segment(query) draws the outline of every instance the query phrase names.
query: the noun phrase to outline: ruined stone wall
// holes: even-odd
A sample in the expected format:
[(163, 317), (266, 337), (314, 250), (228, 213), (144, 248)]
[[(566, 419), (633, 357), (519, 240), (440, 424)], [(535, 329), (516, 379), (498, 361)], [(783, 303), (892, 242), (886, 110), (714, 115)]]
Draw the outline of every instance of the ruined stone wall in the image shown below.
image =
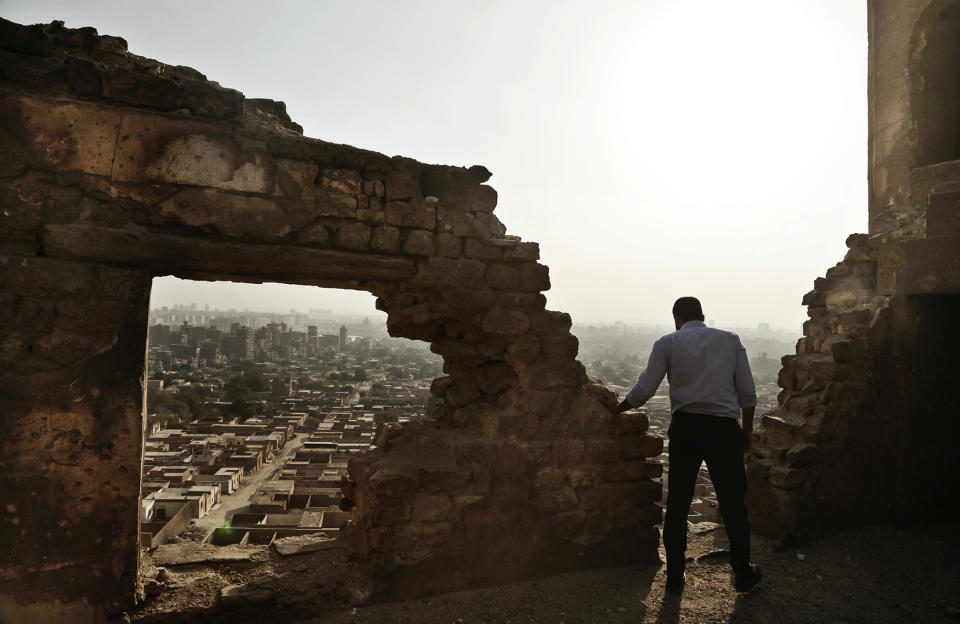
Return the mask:
[[(957, 340), (945, 320), (956, 307), (956, 296), (960, 291), (960, 161), (928, 162), (960, 146), (960, 109), (936, 108), (948, 94), (936, 90), (937, 80), (960, 74), (960, 54), (931, 56), (929, 46), (951, 46), (950, 35), (960, 24), (950, 16), (960, 8), (957, 0), (872, 0), (869, 4), (870, 61), (870, 235), (851, 235), (847, 256), (814, 284), (803, 300), (809, 315), (795, 354), (784, 358), (779, 380), (782, 389), (777, 410), (762, 417), (748, 469), (750, 508), (756, 529), (779, 537), (802, 537), (872, 521), (926, 518), (921, 509), (949, 508), (950, 485), (931, 489), (920, 481), (951, 470), (956, 425), (941, 415), (950, 411), (940, 398), (959, 373), (955, 358), (943, 354), (943, 341)], [(939, 131), (958, 144), (929, 144)], [(939, 324), (939, 333), (924, 325)], [(960, 87), (954, 104), (960, 107)]]
[(145, 337), (150, 279), (158, 275), (256, 282), (272, 281), (364, 290), (375, 294), (392, 335), (427, 341), (444, 359), (445, 376), (432, 385), (439, 402), (434, 422), (382, 429), (374, 452), (352, 461), (345, 491), (356, 512), (347, 537), (386, 595), (406, 595), (586, 566), (656, 560), (660, 464), (653, 460), (663, 448), (641, 413), (612, 414), (612, 394), (583, 372), (569, 315), (544, 309), (549, 279), (536, 245), (509, 235), (493, 213), (498, 199), (485, 168), (438, 166), (305, 138), (280, 102), (247, 99), (187, 67), (173, 67), (128, 53), (124, 40), (57, 24), (27, 27), (0, 21), (0, 302), (3, 312), (0, 425), (13, 435), (0, 441), (3, 504), (0, 509), (0, 610), (42, 622), (76, 612), (73, 621), (94, 620), (135, 600)]
[(889, 429), (873, 409), (875, 344), (890, 330), (885, 321), (891, 298), (877, 292), (877, 246), (865, 235), (853, 235), (846, 241), (850, 248), (844, 260), (828, 271), (803, 298), (809, 315), (794, 355), (786, 355), (777, 381), (783, 390), (778, 397), (779, 407), (772, 413), (761, 416), (748, 465), (748, 504), (755, 529), (769, 535), (800, 537), (814, 535), (830, 529), (857, 524), (878, 515), (885, 506), (886, 483), (882, 469), (889, 454)]
[(924, 54), (939, 19), (946, 10), (956, 6), (956, 0), (872, 0), (868, 3), (869, 53), (869, 174), (870, 178), (869, 233), (910, 237), (924, 236), (925, 228), (926, 203), (928, 189), (911, 178), (912, 169), (933, 163), (924, 162), (921, 119), (925, 114), (925, 102), (934, 87), (924, 75)]

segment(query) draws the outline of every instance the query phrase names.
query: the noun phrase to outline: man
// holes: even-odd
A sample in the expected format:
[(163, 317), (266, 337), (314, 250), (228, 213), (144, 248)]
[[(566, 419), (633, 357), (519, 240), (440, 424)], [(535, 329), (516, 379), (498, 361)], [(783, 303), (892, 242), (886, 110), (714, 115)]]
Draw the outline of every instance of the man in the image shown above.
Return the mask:
[[(666, 373), (670, 387), (671, 411), (667, 508), (663, 531), (663, 541), (667, 556), (667, 591), (681, 593), (685, 582), (684, 571), (688, 515), (700, 466), (705, 460), (715, 489), (729, 541), (736, 591), (747, 591), (761, 579), (759, 567), (750, 564), (750, 531), (745, 502), (746, 482), (743, 454), (749, 450), (756, 400), (755, 388), (746, 353), (737, 335), (705, 326), (700, 301), (693, 297), (682, 297), (676, 301), (672, 311), (677, 331), (662, 337), (654, 344), (647, 366), (634, 387), (617, 407), (618, 412), (641, 406), (654, 395)], [(738, 417), (742, 417), (742, 430), (738, 423)]]

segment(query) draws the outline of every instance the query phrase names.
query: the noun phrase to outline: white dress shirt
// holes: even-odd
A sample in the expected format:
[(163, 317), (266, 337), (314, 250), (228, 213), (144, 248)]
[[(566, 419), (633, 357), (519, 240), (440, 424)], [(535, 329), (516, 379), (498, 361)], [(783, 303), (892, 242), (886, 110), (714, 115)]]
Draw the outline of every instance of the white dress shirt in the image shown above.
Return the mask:
[(627, 403), (638, 408), (654, 395), (666, 373), (670, 388), (671, 413), (681, 411), (713, 415), (738, 419), (742, 408), (756, 406), (757, 400), (754, 383), (745, 349), (736, 334), (708, 327), (702, 321), (688, 321), (677, 331), (662, 337), (655, 342), (647, 365), (634, 387), (626, 396)]

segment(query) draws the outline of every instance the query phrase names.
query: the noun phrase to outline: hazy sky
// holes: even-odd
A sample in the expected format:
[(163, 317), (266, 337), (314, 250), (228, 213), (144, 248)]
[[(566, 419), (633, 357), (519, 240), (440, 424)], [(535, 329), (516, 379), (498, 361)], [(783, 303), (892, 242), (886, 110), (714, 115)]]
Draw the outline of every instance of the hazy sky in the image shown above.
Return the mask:
[[(542, 261), (552, 268), (548, 307), (571, 312), (576, 323), (615, 320), (667, 323), (674, 298), (696, 294), (717, 326), (749, 326), (761, 322), (798, 332), (806, 314), (799, 301), (814, 279), (843, 257), (846, 234), (867, 229), (866, 159), (866, 3), (862, 0), (649, 0), (609, 1), (518, 0), (191, 2), (0, 0), (0, 15), (23, 24), (63, 19), (69, 27), (94, 26), (103, 34), (123, 35), (134, 53), (198, 69), (212, 79), (251, 96), (283, 100), (306, 135), (433, 163), (488, 166), (501, 199), (496, 213), (511, 233), (541, 243)], [(195, 301), (224, 307), (374, 310), (370, 295), (278, 285), (256, 287), (186, 283), (167, 278), (155, 281), (153, 305)]]

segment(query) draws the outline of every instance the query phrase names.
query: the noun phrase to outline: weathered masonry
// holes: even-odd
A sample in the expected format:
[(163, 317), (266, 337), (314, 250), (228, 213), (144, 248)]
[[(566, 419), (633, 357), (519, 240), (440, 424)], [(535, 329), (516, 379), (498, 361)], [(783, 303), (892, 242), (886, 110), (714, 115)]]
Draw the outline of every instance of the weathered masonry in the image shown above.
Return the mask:
[(0, 546), (0, 620), (95, 622), (134, 603), (138, 585), (138, 503), (143, 431), (143, 383), (150, 279), (169, 274), (199, 280), (272, 281), (370, 291), (387, 315), (390, 334), (426, 341), (444, 358), (446, 376), (435, 381), (436, 422), (382, 430), (376, 451), (351, 463), (346, 495), (355, 505), (349, 544), (391, 592), (437, 590), (586, 566), (656, 560), (660, 463), (652, 460), (663, 448), (640, 413), (612, 414), (607, 390), (584, 374), (569, 315), (545, 310), (548, 268), (538, 263), (538, 245), (509, 236), (493, 213), (498, 199), (485, 168), (438, 166), (306, 138), (279, 102), (246, 98), (187, 67), (174, 67), (128, 53), (124, 40), (56, 23), (26, 27), (0, 20)]
[(803, 300), (810, 314), (795, 355), (785, 357), (779, 381), (783, 390), (777, 412), (763, 418), (763, 432), (756, 441), (758, 456), (748, 465), (754, 526), (767, 533), (784, 537), (813, 535), (828, 530), (876, 520), (956, 517), (960, 495), (956, 443), (960, 432), (955, 389), (960, 373), (958, 362), (960, 303), (960, 3), (955, 0), (870, 0), (869, 5), (869, 173), (870, 177), (869, 234), (850, 236), (846, 258), (820, 278)]

